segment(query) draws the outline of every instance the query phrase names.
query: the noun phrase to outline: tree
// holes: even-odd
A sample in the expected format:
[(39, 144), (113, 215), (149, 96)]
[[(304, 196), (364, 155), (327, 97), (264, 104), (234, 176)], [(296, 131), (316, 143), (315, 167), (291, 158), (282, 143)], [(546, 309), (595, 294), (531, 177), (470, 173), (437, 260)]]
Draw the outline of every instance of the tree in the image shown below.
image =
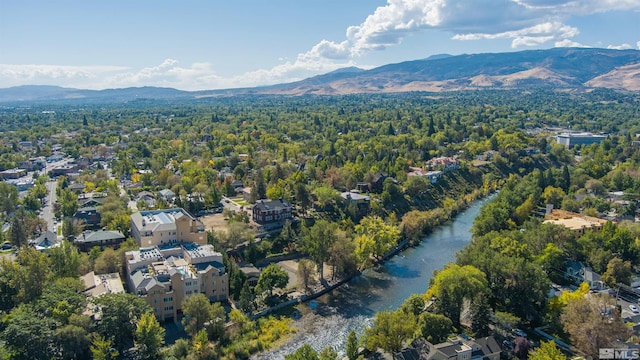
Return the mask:
[(471, 306), (472, 325), (471, 328), (476, 337), (483, 337), (489, 335), (490, 331), (489, 325), (491, 321), (491, 309), (487, 298), (482, 294), (480, 294), (472, 301)]
[(27, 241), (29, 237), (30, 221), (30, 217), (27, 211), (23, 207), (19, 207), (15, 212), (10, 222), (9, 239), (12, 244), (17, 247), (21, 247), (27, 244)]
[(400, 235), (400, 230), (394, 225), (387, 224), (378, 216), (369, 216), (362, 219), (360, 223), (355, 228), (356, 233), (359, 235), (364, 235), (370, 237), (374, 243), (372, 255), (377, 258), (378, 258), (384, 255), (396, 245)]
[(3, 181), (4, 182), (0, 182), (0, 212), (6, 216), (14, 212), (19, 201), (19, 193), (16, 186), (15, 186)]
[(239, 298), (239, 306), (242, 311), (246, 313), (251, 313), (254, 309), (254, 295), (248, 283), (249, 282), (245, 282), (241, 290)]
[(352, 330), (349, 334), (347, 339), (346, 348), (346, 355), (348, 359), (349, 360), (355, 360), (357, 359), (359, 354), (358, 343), (358, 339), (356, 334), (354, 330)]
[(36, 312), (31, 305), (23, 304), (13, 310), (4, 321), (4, 330), (0, 333), (0, 337), (4, 342), (4, 346), (9, 349), (12, 354), (14, 359), (23, 359), (27, 360), (36, 359), (49, 359), (53, 357), (53, 344), (55, 323), (53, 319), (42, 315)]
[(306, 344), (299, 348), (294, 352), (290, 354), (285, 356), (285, 360), (320, 360), (319, 356), (316, 350), (313, 349), (310, 345)]
[(418, 318), (417, 333), (428, 341), (434, 344), (440, 343), (446, 339), (451, 333), (453, 329), (453, 324), (451, 320), (444, 315), (427, 312), (423, 312)]
[(322, 219), (315, 222), (315, 224), (310, 228), (303, 228), (301, 246), (301, 250), (309, 255), (315, 263), (317, 267), (321, 282), (324, 282), (324, 263), (329, 259), (331, 246), (332, 246), (336, 239), (337, 224), (329, 222), (326, 220)]
[(139, 319), (135, 333), (135, 342), (143, 359), (155, 359), (159, 357), (159, 352), (164, 343), (165, 330), (158, 322), (154, 314), (152, 313), (146, 313), (141, 315), (140, 319)]
[(328, 347), (323, 348), (319, 354), (319, 360), (338, 360), (338, 354), (336, 350), (332, 347), (330, 346), (326, 346)]
[(313, 262), (307, 259), (301, 259), (298, 263), (298, 268), (297, 272), (299, 284), (303, 291), (308, 292), (310, 286), (313, 282)]
[(91, 343), (91, 339), (86, 329), (80, 326), (72, 324), (70, 324), (60, 327), (55, 330), (55, 340), (63, 359), (80, 359), (86, 357)]
[(436, 298), (436, 303), (440, 313), (452, 320), (454, 326), (458, 328), (460, 324), (460, 315), (464, 299), (473, 300), (482, 294), (488, 294), (488, 284), (484, 273), (475, 267), (470, 265), (460, 266), (453, 263), (448, 263), (442, 270), (438, 271), (432, 279), (427, 294), (428, 299), (432, 296)]
[(262, 271), (259, 278), (255, 289), (261, 292), (268, 291), (270, 297), (271, 296), (274, 288), (285, 288), (289, 280), (289, 276), (287, 272), (274, 263), (271, 263)]
[(49, 249), (49, 256), (51, 264), (51, 269), (55, 277), (75, 277), (79, 275), (79, 271), (82, 260), (82, 257), (75, 246), (70, 242), (64, 239), (60, 245), (60, 246)]
[(205, 295), (201, 293), (197, 293), (184, 299), (181, 305), (184, 315), (182, 322), (185, 328), (185, 331), (193, 337), (200, 331), (205, 329), (205, 325), (212, 319), (212, 308), (211, 303)]
[(106, 339), (112, 340), (115, 347), (121, 350), (130, 347), (133, 343), (135, 331), (139, 320), (144, 313), (152, 312), (150, 306), (142, 299), (135, 295), (127, 293), (108, 293), (92, 299), (95, 305), (101, 309), (101, 319), (97, 326), (97, 332)]
[(16, 296), (16, 301), (26, 303), (34, 300), (40, 296), (51, 274), (50, 269), (50, 260), (46, 254), (38, 251), (31, 247), (23, 247), (18, 253), (17, 261), (20, 265), (20, 269), (16, 280), (18, 292)]
[(111, 248), (107, 247), (100, 255), (96, 260), (94, 266), (94, 271), (98, 274), (112, 273), (119, 272), (120, 266), (120, 259), (116, 251)]
[(425, 307), (425, 301), (422, 295), (417, 294), (413, 294), (405, 300), (401, 306), (402, 311), (408, 314), (412, 314), (416, 316), (420, 315), (423, 311)]
[(114, 348), (113, 340), (94, 333), (90, 350), (93, 356), (93, 360), (110, 360), (118, 358), (119, 354), (118, 350)]
[(383, 311), (376, 314), (373, 326), (365, 330), (366, 344), (367, 349), (374, 351), (378, 348), (391, 352), (396, 352), (401, 350), (404, 341), (413, 338), (416, 321), (414, 315), (409, 315), (399, 310), (393, 312), (389, 311)]
[(607, 266), (607, 270), (602, 274), (602, 280), (608, 288), (613, 288), (617, 287), (619, 283), (623, 284), (630, 285), (632, 275), (631, 264), (629, 261), (624, 261), (619, 258), (614, 258), (609, 261)]
[(561, 320), (565, 331), (569, 334), (572, 344), (583, 353), (594, 358), (599, 357), (599, 348), (607, 348), (614, 347), (618, 339), (626, 340), (630, 334), (630, 329), (621, 321), (619, 312), (616, 305), (615, 299), (607, 295), (592, 295), (579, 298), (571, 299), (567, 304), (561, 317)]
[(567, 358), (560, 349), (558, 349), (554, 341), (550, 340), (548, 341), (543, 341), (540, 343), (540, 347), (533, 349), (529, 350), (528, 359), (531, 360), (566, 360)]

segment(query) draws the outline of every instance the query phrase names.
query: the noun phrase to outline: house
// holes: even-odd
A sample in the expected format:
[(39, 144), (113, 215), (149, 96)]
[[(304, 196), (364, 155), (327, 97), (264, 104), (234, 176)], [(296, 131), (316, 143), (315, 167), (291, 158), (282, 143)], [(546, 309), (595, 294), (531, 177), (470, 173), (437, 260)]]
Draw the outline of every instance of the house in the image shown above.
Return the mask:
[(126, 252), (125, 256), (126, 260), (127, 283), (129, 291), (144, 299), (153, 309), (155, 315), (161, 321), (176, 321), (182, 313), (182, 304), (184, 299), (196, 293), (202, 293), (211, 301), (225, 301), (228, 296), (228, 275), (223, 264), (222, 254), (215, 251), (212, 245), (184, 242), (164, 244), (151, 247), (143, 247), (138, 250)]
[(102, 230), (98, 231), (85, 231), (76, 237), (74, 241), (80, 251), (88, 252), (95, 246), (102, 248), (109, 247), (118, 248), (121, 243), (125, 241), (125, 237), (120, 231), (105, 231)]
[(254, 287), (256, 286), (261, 273), (260, 270), (250, 263), (243, 263), (245, 262), (238, 264), (238, 268), (244, 273), (247, 279), (247, 282), (249, 286)]
[(432, 344), (423, 338), (418, 338), (412, 341), (410, 345), (399, 352), (394, 354), (394, 359), (401, 360), (500, 360), (500, 355), (502, 350), (493, 336), (486, 337), (475, 339), (463, 334), (450, 339), (446, 342), (438, 344)]
[(77, 194), (84, 192), (85, 186), (85, 184), (76, 182), (77, 183), (70, 184), (67, 188)]
[(50, 231), (46, 231), (32, 242), (36, 250), (41, 251), (45, 251), (51, 248), (56, 247), (60, 245), (56, 234)]
[(242, 188), (244, 187), (244, 183), (240, 180), (234, 180), (231, 184), (234, 189)]
[(356, 206), (358, 215), (363, 216), (369, 213), (371, 208), (370, 207), (370, 197), (366, 195), (362, 195), (358, 190), (353, 190), (341, 193), (341, 197), (344, 199), (348, 206), (352, 204)]
[(74, 221), (83, 224), (83, 229), (87, 230), (100, 228), (101, 220), (101, 216), (96, 207), (84, 207), (79, 209), (73, 214), (72, 219)]
[(78, 205), (79, 209), (90, 207), (96, 207), (96, 208), (100, 206), (104, 203), (104, 198), (98, 197), (88, 197), (90, 198), (86, 198), (80, 199), (78, 201)]
[(175, 197), (175, 193), (172, 191), (168, 189), (163, 189), (159, 191), (160, 195), (160, 196), (165, 202), (169, 202), (170, 203), (174, 201)]
[(369, 184), (370, 191), (376, 193), (381, 193), (383, 190), (383, 186), (384, 182), (388, 177), (388, 176), (382, 173), (378, 172), (373, 175)]
[(292, 205), (286, 200), (280, 199), (278, 200), (260, 200), (252, 207), (252, 216), (254, 221), (261, 224), (277, 222), (283, 221), (292, 217), (291, 210), (292, 212)]
[(417, 176), (426, 178), (431, 184), (435, 184), (441, 179), (443, 175), (443, 171), (438, 170), (426, 171), (423, 170), (419, 168), (411, 168), (414, 170), (408, 173), (407, 172), (407, 176)]
[(182, 208), (167, 209), (137, 212), (131, 215), (131, 236), (136, 239), (138, 243), (141, 247), (145, 247), (184, 242), (190, 242), (200, 244), (206, 244), (207, 240), (204, 224)]
[(593, 271), (590, 267), (586, 267), (583, 263), (576, 261), (569, 261), (565, 266), (565, 278), (571, 281), (577, 285), (586, 282), (592, 290), (602, 290), (606, 288), (603, 283), (599, 274)]
[(241, 191), (241, 195), (243, 199), (244, 200), (248, 202), (252, 201), (251, 200), (251, 194), (252, 188), (250, 187), (243, 187)]
[(438, 157), (430, 159), (426, 162), (426, 166), (428, 170), (440, 170), (446, 173), (459, 169), (459, 163), (456, 157)]
[(143, 201), (145, 203), (147, 207), (151, 208), (155, 208), (156, 204), (156, 198), (154, 194), (148, 191), (142, 191), (138, 194), (137, 198), (137, 202)]
[(13, 179), (18, 179), (24, 176), (26, 176), (27, 172), (25, 169), (21, 169), (15, 168), (16, 169), (11, 169), (5, 170), (0, 172), (0, 179), (4, 180)]

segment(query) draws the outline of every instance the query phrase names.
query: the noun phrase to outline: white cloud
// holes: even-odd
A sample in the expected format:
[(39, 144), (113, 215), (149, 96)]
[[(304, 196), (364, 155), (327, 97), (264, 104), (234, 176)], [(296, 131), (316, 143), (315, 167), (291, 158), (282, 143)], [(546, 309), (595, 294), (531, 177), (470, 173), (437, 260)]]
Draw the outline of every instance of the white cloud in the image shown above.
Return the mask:
[(640, 50), (640, 41), (636, 42), (636, 45), (639, 50)]
[(569, 44), (583, 46), (570, 39), (579, 34), (579, 29), (563, 23), (570, 17), (618, 10), (640, 10), (640, 0), (387, 0), (387, 4), (379, 7), (360, 24), (347, 27), (346, 41), (336, 42), (324, 40), (316, 45), (308, 52), (300, 55), (305, 58), (343, 59), (356, 57), (370, 51), (381, 50), (391, 46), (400, 44), (407, 36), (428, 30), (437, 30), (451, 32), (455, 40), (512, 39), (512, 47), (533, 46), (552, 41), (561, 46)]
[(620, 50), (633, 49), (633, 46), (629, 45), (631, 44), (624, 43), (623, 44), (617, 45), (608, 45), (607, 48), (608, 49)]
[(0, 64), (0, 81), (8, 86), (20, 85), (25, 83), (40, 84), (56, 84), (62, 81), (71, 83), (91, 81), (99, 78), (107, 74), (111, 74), (119, 71), (123, 71), (129, 69), (127, 67), (115, 66), (75, 66), (36, 64), (17, 65), (13, 64)]
[(559, 41), (555, 42), (554, 46), (557, 47), (589, 47), (589, 46), (581, 44), (581, 43), (573, 41), (568, 39), (566, 39)]

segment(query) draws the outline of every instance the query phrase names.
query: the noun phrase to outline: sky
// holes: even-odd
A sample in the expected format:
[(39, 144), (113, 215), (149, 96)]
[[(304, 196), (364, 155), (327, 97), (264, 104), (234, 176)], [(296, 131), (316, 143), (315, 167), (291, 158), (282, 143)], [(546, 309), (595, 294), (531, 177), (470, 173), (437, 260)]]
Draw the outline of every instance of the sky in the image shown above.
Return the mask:
[(0, 88), (24, 85), (51, 85), (87, 89), (101, 89), (146, 86), (170, 87), (183, 90), (205, 90), (250, 87), (290, 82), (350, 66), (366, 69), (387, 64), (426, 58), (435, 54), (493, 53), (557, 47), (592, 47), (618, 49), (640, 49), (640, 0), (287, 0), (121, 0), (99, 1), (75, 0), (0, 0)]

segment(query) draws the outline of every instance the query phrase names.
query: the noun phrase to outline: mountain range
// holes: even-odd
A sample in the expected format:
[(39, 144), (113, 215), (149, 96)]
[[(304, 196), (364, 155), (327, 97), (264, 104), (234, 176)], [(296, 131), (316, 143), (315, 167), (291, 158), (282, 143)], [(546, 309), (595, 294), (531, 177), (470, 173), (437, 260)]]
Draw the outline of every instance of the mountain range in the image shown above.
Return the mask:
[(530, 50), (517, 52), (452, 55), (442, 54), (423, 59), (390, 64), (367, 70), (354, 67), (341, 69), (295, 82), (261, 87), (219, 90), (195, 91), (183, 91), (169, 88), (147, 87), (99, 90), (86, 90), (48, 86), (29, 85), (0, 89), (0, 102), (75, 100), (94, 101), (129, 101), (137, 99), (164, 99), (195, 98), (252, 94), (317, 95), (335, 95), (359, 93), (383, 93), (417, 91), (437, 92), (466, 90), (527, 89), (542, 88), (564, 90), (587, 90), (595, 88), (607, 88), (626, 91), (640, 91), (640, 50), (618, 50), (591, 48), (554, 48), (545, 50)]

